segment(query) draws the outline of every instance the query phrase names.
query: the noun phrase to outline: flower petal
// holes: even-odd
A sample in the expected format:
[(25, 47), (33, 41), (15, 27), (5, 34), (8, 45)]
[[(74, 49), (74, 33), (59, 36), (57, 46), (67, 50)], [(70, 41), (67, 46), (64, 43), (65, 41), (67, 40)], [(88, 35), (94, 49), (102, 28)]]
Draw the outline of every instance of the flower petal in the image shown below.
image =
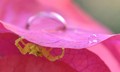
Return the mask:
[[(114, 53), (118, 52), (114, 50), (113, 49), (113, 53), (112, 51), (111, 53), (109, 49), (111, 49), (104, 44), (102, 43), (104, 42), (101, 43), (94, 46), (92, 46), (88, 48), (87, 49), (96, 54), (98, 55), (96, 56), (99, 56), (105, 63), (109, 68), (111, 71), (112, 72), (119, 72), (120, 70), (120, 66), (119, 68), (120, 60), (119, 62), (118, 57), (117, 59), (115, 55), (114, 57)], [(109, 38), (108, 40), (110, 41)], [(110, 43), (109, 45), (111, 45)], [(118, 55), (119, 57), (119, 54)]]
[(46, 2), (43, 0), (39, 0), (39, 2), (44, 4), (44, 6), (45, 6), (49, 9), (54, 10), (55, 8), (57, 12), (62, 14), (65, 19), (67, 22), (67, 27), (72, 28), (70, 27), (74, 28), (78, 28), (89, 31), (93, 32), (106, 33), (110, 33), (110, 31), (104, 26), (103, 26), (99, 23), (93, 19), (89, 15), (84, 12), (86, 11), (83, 11), (83, 9), (79, 7), (80, 8), (76, 7), (78, 6), (76, 5), (71, 1), (69, 1), (64, 3), (61, 1), (60, 3), (59, 0), (56, 4), (52, 4), (53, 1), (54, 3), (54, 0), (51, 1), (51, 4)]
[(0, 33), (0, 55), (4, 55), (2, 56), (7, 55), (9, 55), (20, 54), (14, 43), (15, 41), (18, 37), (18, 36), (12, 33)]
[(0, 20), (11, 23), (12, 24), (16, 25), (20, 27), (24, 27), (27, 19), (32, 15), (36, 13), (41, 10), (41, 5), (40, 7), (41, 3), (40, 5), (37, 0), (23, 0), (25, 1), (17, 0), (2, 0), (0, 4), (1, 4), (0, 7)]
[[(18, 19), (17, 20), (21, 20), (20, 21), (16, 21), (16, 18), (16, 17), (13, 16), (9, 16), (9, 14), (10, 12), (10, 15), (12, 15), (10, 11), (7, 11), (8, 13), (5, 14), (8, 14), (5, 18), (10, 17), (14, 17), (13, 20), (12, 20), (9, 19), (13, 19), (12, 18), (8, 19), (10, 18), (4, 20), (3, 18), (3, 20), (7, 22), (12, 23), (13, 25), (5, 25), (5, 23), (2, 22), (2, 25), (3, 23), (5, 27), (6, 26), (12, 27), (10, 29), (7, 27), (7, 29), (12, 31), (19, 35), (20, 36), (22, 36), (28, 40), (35, 43), (43, 46), (52, 47), (56, 47), (61, 48), (59, 47), (70, 48), (83, 48), (91, 46), (96, 44), (108, 38), (109, 38), (109, 34), (108, 36), (94, 33), (95, 30), (96, 31), (100, 32), (101, 31), (103, 33), (102, 29), (103, 30), (106, 32), (106, 30), (105, 30), (100, 26), (95, 25), (96, 23), (97, 25), (97, 23), (90, 19), (87, 15), (82, 12), (82, 10), (80, 10), (80, 15), (77, 9), (76, 11), (76, 7), (73, 6), (71, 2), (68, 1), (68, 3), (64, 4), (62, 8), (58, 6), (59, 4), (59, 2), (57, 6), (55, 6), (52, 4), (44, 4), (44, 3), (45, 2), (40, 0), (40, 3), (36, 4), (36, 0), (33, 4), (32, 0), (29, 4), (31, 6), (33, 6), (35, 3), (35, 6), (38, 5), (36, 9), (38, 10), (34, 10), (34, 8), (30, 8), (30, 9), (23, 3), (22, 3), (25, 8), (26, 9), (22, 9), (22, 6), (19, 4), (17, 3), (22, 2), (18, 0), (13, 3), (8, 2), (10, 6), (7, 6), (11, 8), (9, 9), (15, 12), (12, 14), (16, 14), (17, 18), (20, 16), (23, 16)], [(29, 15), (28, 15), (30, 10), (30, 14), (32, 13), (33, 14), (37, 12), (39, 9), (40, 11), (39, 4), (43, 2), (43, 6), (46, 5), (46, 7), (50, 5), (50, 8), (56, 9), (61, 12), (61, 13), (65, 15), (65, 17), (68, 22), (67, 27), (70, 28), (71, 26), (75, 29), (69, 29), (65, 32), (60, 32), (62, 33), (57, 32), (55, 33), (36, 31), (27, 31), (23, 29), (23, 30), (21, 29), (24, 28), (26, 24), (24, 23), (27, 23), (23, 20), (27, 20), (30, 15)], [(96, 28), (93, 32), (93, 33), (92, 33), (78, 29), (76, 28), (86, 29), (84, 30), (89, 29), (91, 29), (92, 28), (88, 28), (89, 24), (92, 25), (93, 23), (93, 27), (92, 29)], [(94, 36), (95, 40), (91, 39), (91, 35), (93, 36), (98, 35), (96, 39)], [(70, 5), (69, 7), (71, 8), (66, 8), (66, 5)], [(29, 2), (27, 1), (29, 0), (25, 0), (25, 3)], [(84, 19), (81, 21), (77, 20), (79, 19)], [(87, 24), (88, 26), (84, 26), (84, 24)], [(15, 27), (14, 24), (15, 24), (17, 24), (16, 26), (18, 27)], [(79, 24), (79, 22), (81, 26), (76, 25)], [(20, 28), (22, 24), (22, 28), (20, 29)], [(9, 20), (11, 21), (10, 22), (8, 21), (6, 20)], [(24, 12), (25, 14), (21, 13)], [(80, 16), (80, 17), (77, 16), (81, 15)], [(70, 11), (69, 13), (67, 12)], [(90, 31), (92, 30), (88, 30)], [(90, 38), (90, 42), (89, 40)], [(16, 5), (17, 4), (19, 5)], [(71, 22), (72, 21), (74, 22)], [(84, 23), (81, 23), (82, 22)]]
[[(94, 72), (98, 71), (97, 67), (98, 69), (99, 67), (99, 72), (110, 72), (110, 70), (108, 68), (100, 58), (91, 52), (86, 49), (82, 49), (78, 50), (74, 49), (65, 49), (65, 53), (64, 57), (60, 60), (53, 62), (48, 61), (47, 59), (43, 57), (41, 58), (42, 57), (37, 57), (30, 55), (21, 55), (17, 48), (15, 47), (14, 43), (15, 39), (16, 39), (19, 37), (14, 34), (10, 33), (0, 33), (0, 47), (1, 45), (0, 50), (0, 72), (14, 72), (12, 71), (18, 72), (22, 72), (20, 71), (25, 72), (23, 71), (29, 72), (33, 72), (33, 71), (37, 72), (41, 71), (42, 72), (67, 72), (65, 71), (73, 72), (90, 71)], [(55, 55), (60, 53), (60, 49), (53, 49), (52, 53)]]
[(109, 49), (112, 54), (113, 52), (113, 54), (118, 61), (119, 63), (120, 61), (120, 48), (119, 50), (120, 46), (120, 35), (115, 35), (117, 36), (112, 37), (109, 39), (103, 42), (104, 45)]
[(81, 71), (86, 72), (110, 72), (110, 71), (104, 63), (98, 56), (86, 49), (78, 49), (80, 50), (74, 49), (66, 49), (65, 55), (63, 59), (61, 60), (69, 64), (79, 72), (83, 72)]
[(74, 72), (78, 72), (76, 70), (71, 67), (67, 64), (63, 62), (58, 61), (60, 62), (51, 62), (45, 59), (38, 58), (31, 56), (24, 56), (18, 55), (14, 55), (12, 56), (6, 56), (1, 59), (0, 60), (0, 72), (67, 72), (65, 71)]
[[(63, 16), (67, 22), (67, 27), (71, 27), (78, 28), (89, 31), (102, 33), (106, 33), (110, 32), (106, 28), (102, 26), (97, 22), (94, 20), (89, 16), (80, 8), (79, 9), (75, 6), (71, 0), (64, 0), (66, 1), (58, 0), (60, 1), (51, 0), (51, 2), (47, 2), (43, 0), (23, 0), (25, 1), (17, 0), (2, 0), (0, 6), (0, 19), (3, 21), (16, 25), (20, 27), (25, 27), (26, 25), (26, 23), (29, 17), (35, 14), (40, 12), (42, 10), (51, 10), (55, 11), (54, 10), (59, 13), (63, 15)], [(53, 4), (51, 3), (55, 2), (57, 3)]]
[(28, 30), (21, 28), (18, 27), (13, 25), (2, 22), (1, 22), (7, 29), (23, 37), (29, 41), (33, 42), (34, 43), (38, 44), (42, 46), (52, 47), (65, 48), (76, 48), (76, 49), (80, 48), (84, 48), (95, 45), (96, 44), (102, 41), (107, 39), (108, 38), (112, 36), (113, 35), (106, 35), (102, 34), (92, 33), (78, 29), (68, 29), (65, 31), (60, 31), (52, 32), (39, 30), (39, 31), (32, 30)]
[(1, 23), (0, 25), (0, 33), (11, 32), (5, 28)]
[[(78, 56), (78, 59), (77, 56), (73, 57), (71, 57), (75, 59), (69, 60), (70, 56), (73, 56), (70, 54), (71, 55), (67, 57), (69, 58), (65, 61), (70, 61), (68, 62), (60, 61), (52, 62), (48, 61), (48, 60), (35, 57), (31, 56), (26, 56), (16, 55), (10, 56), (6, 56), (2, 58), (0, 58), (0, 72), (14, 72), (12, 71), (19, 72), (41, 72), (39, 71), (44, 72), (67, 72), (65, 71), (74, 72), (80, 72), (82, 71), (87, 72), (85, 71), (92, 72), (110, 72), (110, 71), (106, 66), (98, 57), (94, 57), (94, 55), (90, 54), (93, 56), (87, 55), (89, 56), (85, 55), (87, 56), (84, 55)], [(87, 51), (84, 50), (84, 52), (88, 53), (87, 52)], [(92, 58), (87, 58), (90, 57)]]

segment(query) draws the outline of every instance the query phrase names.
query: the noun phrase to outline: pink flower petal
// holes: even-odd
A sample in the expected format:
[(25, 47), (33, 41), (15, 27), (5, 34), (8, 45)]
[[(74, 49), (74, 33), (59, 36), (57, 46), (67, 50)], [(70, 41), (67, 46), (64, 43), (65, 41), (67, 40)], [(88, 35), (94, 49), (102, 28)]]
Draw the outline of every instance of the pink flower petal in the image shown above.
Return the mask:
[(18, 25), (20, 27), (24, 27), (27, 19), (32, 15), (36, 13), (41, 10), (41, 4), (38, 3), (37, 0), (23, 0), (25, 1), (17, 0), (3, 0), (1, 1), (0, 12), (0, 20), (11, 23), (15, 25)]
[[(46, 58), (37, 57), (30, 55), (20, 55), (17, 48), (15, 47), (14, 42), (14, 41), (18, 36), (15, 35), (10, 33), (0, 33), (0, 45), (3, 47), (0, 47), (0, 72), (14, 72), (12, 71), (19, 72), (40, 72), (38, 71), (45, 72), (67, 72), (65, 71), (74, 72), (82, 72), (80, 71), (87, 72), (85, 71), (92, 72), (110, 72), (110, 71), (103, 61), (96, 55), (95, 54), (91, 52), (86, 49), (82, 49), (78, 50), (74, 49), (65, 49), (65, 53), (64, 57), (60, 60), (53, 62), (48, 61)], [(55, 50), (51, 52), (54, 54), (56, 54), (60, 53), (60, 49), (53, 49)]]
[(113, 52), (113, 54), (118, 61), (120, 62), (120, 48), (119, 50), (120, 46), (120, 35), (115, 35), (117, 36), (112, 37), (109, 39), (103, 42), (104, 45), (109, 49), (112, 54)]
[(19, 36), (12, 34), (14, 33), (0, 33), (0, 55), (9, 55), (20, 54), (17, 48), (16, 47), (14, 41), (15, 43), (15, 41), (18, 37)]
[[(101, 60), (97, 59), (98, 60), (94, 60), (94, 57), (90, 58), (90, 59), (83, 61), (85, 58), (86, 60), (86, 56), (84, 59), (84, 57), (82, 58), (83, 60), (77, 62), (79, 62), (80, 63), (76, 64), (73, 62), (75, 61), (71, 61), (74, 63), (73, 65), (72, 68), (69, 64), (62, 61), (50, 62), (48, 60), (34, 57), (32, 56), (26, 56), (14, 55), (12, 56), (8, 56), (4, 57), (1, 59), (0, 60), (0, 71), (3, 72), (14, 72), (12, 71), (19, 72), (41, 72), (39, 71), (44, 72), (67, 72), (65, 71), (74, 72), (82, 72), (80, 71), (87, 72), (85, 71), (90, 72), (110, 72), (110, 71)], [(95, 58), (97, 58), (96, 56)], [(95, 62), (92, 62), (93, 61)], [(72, 66), (72, 63), (71, 64)]]
[[(95, 33), (95, 31), (100, 32), (98, 33), (108, 32), (108, 31), (99, 25), (97, 25), (97, 23), (90, 18), (80, 9), (80, 11), (69, 1), (67, 1), (64, 3), (61, 1), (55, 4), (56, 5), (49, 3), (48, 5), (48, 3), (41, 0), (37, 1), (33, 1), (31, 0), (28, 5), (33, 8), (31, 8), (30, 8), (25, 4), (28, 3), (28, 0), (23, 1), (17, 0), (15, 1), (13, 1), (13, 3), (9, 1), (4, 1), (2, 2), (9, 6), (5, 6), (9, 8), (4, 8), (2, 11), (8, 12), (3, 14), (2, 20), (6, 22), (9, 22), (9, 24), (7, 24), (3, 22), (2, 23), (7, 29), (12, 31), (20, 36), (22, 36), (26, 39), (30, 41), (43, 46), (54, 47), (74, 48), (83, 48), (91, 46), (96, 44), (108, 38), (109, 38), (109, 34), (108, 36)], [(61, 12), (65, 18), (67, 22), (66, 26), (69, 28), (71, 28), (71, 26), (76, 29), (69, 29), (65, 32), (58, 32), (54, 33), (39, 31), (30, 31), (24, 30), (27, 20), (30, 16), (31, 15), (37, 13), (41, 8), (41, 4), (43, 8), (45, 5), (46, 9), (48, 7), (51, 9), (55, 9), (59, 12)], [(93, 30), (89, 30), (89, 31), (93, 31), (93, 33), (85, 31), (80, 30), (82, 29), (86, 30), (91, 29)], [(92, 27), (94, 28), (87, 28), (89, 27), (93, 26)], [(60, 6), (58, 6), (62, 4), (64, 5)], [(9, 17), (13, 17), (14, 18), (9, 18)], [(54, 0), (51, 1), (54, 2)], [(36, 7), (38, 8), (34, 9)], [(6, 9), (8, 10), (3, 10)], [(24, 5), (24, 9), (23, 7)], [(94, 39), (95, 37), (95, 41)], [(18, 20), (20, 21), (17, 21)], [(80, 29), (77, 29), (78, 28)], [(92, 37), (94, 38), (91, 38)]]
[[(99, 60), (100, 58), (91, 52), (86, 49), (78, 49), (80, 50), (72, 49), (66, 49), (65, 55), (63, 59), (61, 60), (69, 64), (74, 68), (77, 68), (75, 69), (79, 72), (83, 71), (84, 72), (84, 71), (87, 72), (87, 71), (90, 72), (90, 71), (95, 72), (109, 72), (109, 71), (102, 62), (103, 61)], [(97, 69), (97, 68), (101, 68), (102, 69)]]
[[(112, 72), (119, 72), (120, 71), (120, 67), (119, 66), (120, 62), (114, 55), (115, 52), (118, 52), (114, 50), (113, 51), (112, 53), (109, 49), (109, 47), (105, 46), (107, 45), (102, 43), (104, 42), (100, 43), (94, 46), (88, 47), (87, 49), (96, 54), (98, 55), (96, 56), (99, 56), (105, 63), (109, 68), (111, 71)], [(109, 38), (108, 41), (110, 41)], [(110, 45), (110, 44), (109, 43), (109, 45)], [(113, 54), (113, 52), (114, 52), (114, 53)], [(119, 55), (119, 54), (118, 53), (118, 55)]]
[(77, 48), (75, 49), (85, 48), (96, 44), (110, 37), (112, 36), (110, 35), (106, 35), (102, 34), (92, 33), (85, 31), (83, 31), (79, 29), (68, 29), (65, 31), (60, 31), (62, 32), (57, 31), (52, 33), (53, 32), (39, 30), (39, 31), (30, 30), (26, 30), (22, 28), (20, 28), (16, 26), (2, 22), (1, 23), (9, 30), (10, 30), (15, 33), (21, 36), (22, 37), (23, 37), (29, 41), (33, 42), (42, 46), (52, 47), (56, 47), (61, 48), (61, 47), (66, 48)]
[[(116, 66), (114, 68), (109, 61), (105, 60), (105, 58), (104, 54), (106, 54), (106, 51), (102, 51), (105, 50), (102, 48), (110, 48), (110, 50), (116, 58), (116, 60), (120, 61), (119, 56), (119, 41), (118, 41), (120, 36), (118, 34), (117, 36), (109, 35), (98, 34), (99, 33), (105, 33), (109, 33), (109, 31), (98, 23), (93, 20), (80, 9), (79, 11), (71, 2), (69, 2), (63, 3), (62, 1), (55, 4), (51, 4), (55, 1), (53, 0), (51, 0), (51, 2), (52, 3), (46, 2), (43, 0), (36, 0), (33, 2), (29, 0), (19, 1), (21, 0), (2, 0), (0, 6), (0, 19), (5, 22), (2, 22), (1, 22), (7, 29), (12, 31), (21, 36), (23, 36), (28, 40), (32, 42), (36, 43), (40, 45), (53, 47), (57, 47), (74, 48), (83, 48), (92, 46), (91, 48), (92, 50), (90, 51), (93, 51), (103, 60), (111, 70), (116, 72), (119, 70), (115, 71), (117, 64), (114, 62)], [(62, 14), (65, 18), (67, 22), (67, 27), (69, 28), (71, 28), (66, 31), (68, 32), (60, 32), (62, 33), (56, 32), (55, 33), (40, 31), (29, 31), (22, 29), (25, 27), (27, 20), (30, 16), (35, 14), (41, 10), (41, 3), (44, 8), (55, 9)], [(98, 45), (101, 41), (105, 41), (101, 43), (106, 47), (98, 46)], [(10, 52), (4, 51), (2, 53), (8, 53)], [(34, 9), (35, 6), (39, 8)], [(31, 6), (32, 8), (27, 7), (27, 6)], [(78, 30), (71, 29), (72, 28), (71, 27), (76, 29)], [(4, 28), (0, 31), (3, 32)], [(9, 25), (7, 23), (4, 23), (8, 21)], [(16, 54), (19, 51), (15, 51)], [(113, 60), (115, 58), (109, 58)], [(3, 50), (5, 49), (0, 48)], [(10, 25), (10, 24), (14, 24), (12, 25)], [(97, 35), (97, 39), (96, 36), (96, 34)], [(101, 49), (101, 51), (98, 50)], [(104, 52), (103, 53), (103, 54), (100, 53)], [(119, 64), (118, 61), (117, 63)], [(2, 26), (1, 28), (3, 28)], [(95, 32), (99, 32), (97, 33)], [(38, 40), (37, 38), (38, 36)], [(89, 40), (90, 38), (90, 42)], [(57, 41), (57, 45), (56, 43)], [(109, 51), (108, 49), (107, 51)], [(107, 55), (109, 55), (108, 53)], [(31, 2), (28, 2), (29, 1)], [(84, 30), (86, 31), (83, 31)], [(37, 36), (34, 36), (35, 35)], [(51, 44), (48, 44), (49, 43)], [(71, 44), (68, 44), (69, 43)], [(96, 46), (93, 46), (94, 45)], [(96, 48), (98, 49), (95, 49)], [(113, 69), (115, 70), (112, 70)]]
[(32, 56), (24, 56), (18, 55), (14, 55), (12, 56), (8, 56), (4, 57), (1, 59), (0, 60), (0, 72), (15, 72), (13, 71), (18, 72), (67, 72), (65, 71), (74, 72), (78, 72), (76, 70), (71, 67), (67, 64), (63, 62), (58, 61), (60, 62), (49, 62), (48, 60), (34, 57)]
[[(92, 19), (80, 8), (79, 9), (69, 0), (65, 0), (64, 2), (59, 0), (60, 1), (56, 0), (58, 1), (52, 0), (47, 2), (43, 0), (23, 0), (25, 1), (17, 0), (3, 0), (1, 1), (0, 12), (0, 18), (2, 21), (9, 22), (11, 24), (17, 25), (17, 26), (21, 27), (25, 27), (27, 21), (29, 17), (35, 14), (40, 12), (42, 10), (48, 10), (55, 11), (63, 15), (63, 16), (67, 22), (67, 27), (71, 27), (78, 28), (85, 30), (92, 31), (92, 32), (107, 33), (109, 32), (106, 28), (102, 26), (98, 23)], [(54, 5), (53, 2), (56, 2)]]
[(78, 28), (89, 31), (93, 32), (106, 33), (110, 33), (110, 32), (106, 27), (101, 25), (101, 24), (96, 21), (91, 18), (93, 17), (91, 17), (84, 12), (80, 7), (78, 8), (72, 1), (64, 2), (60, 1), (62, 2), (57, 1), (59, 2), (56, 2), (56, 4), (52, 4), (54, 1), (55, 0), (51, 0), (51, 5), (49, 2), (45, 2), (44, 0), (39, 0), (40, 3), (43, 3), (44, 6), (52, 10), (56, 9), (56, 11), (61, 13), (66, 20), (67, 22), (67, 27), (72, 28), (70, 27), (74, 28)]
[(4, 27), (1, 23), (0, 26), (0, 33), (11, 32), (5, 28)]

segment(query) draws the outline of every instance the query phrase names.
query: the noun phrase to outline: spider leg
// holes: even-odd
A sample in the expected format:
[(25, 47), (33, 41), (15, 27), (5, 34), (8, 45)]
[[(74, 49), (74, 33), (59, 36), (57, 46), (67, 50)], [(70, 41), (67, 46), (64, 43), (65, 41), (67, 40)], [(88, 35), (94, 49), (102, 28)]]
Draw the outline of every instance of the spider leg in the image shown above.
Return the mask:
[(63, 47), (62, 49), (62, 53), (60, 55), (56, 56), (51, 55), (49, 52), (46, 52), (46, 56), (45, 54), (43, 55), (50, 61), (55, 61), (61, 58), (63, 58), (65, 51)]
[[(15, 42), (16, 47), (18, 48), (21, 53), (25, 55), (29, 50), (29, 44), (25, 44), (23, 41), (23, 38), (18, 38)], [(26, 47), (22, 48), (22, 47), (19, 43), (20, 42)]]
[[(63, 47), (62, 49), (62, 53), (61, 54), (57, 56), (53, 56), (50, 52), (52, 51), (52, 48), (51, 48), (48, 50), (45, 48), (32, 43), (25, 43), (23, 40), (23, 38), (18, 38), (15, 42), (16, 47), (18, 48), (20, 52), (24, 55), (28, 53), (30, 54), (34, 54), (33, 55), (42, 57), (42, 56), (46, 57), (49, 61), (55, 61), (61, 58), (63, 58), (65, 51)], [(20, 46), (22, 45), (20, 44), (24, 45), (24, 47)], [(19, 43), (21, 42), (21, 44)]]
[(23, 40), (22, 38), (20, 42), (25, 46), (26, 45), (24, 41)]

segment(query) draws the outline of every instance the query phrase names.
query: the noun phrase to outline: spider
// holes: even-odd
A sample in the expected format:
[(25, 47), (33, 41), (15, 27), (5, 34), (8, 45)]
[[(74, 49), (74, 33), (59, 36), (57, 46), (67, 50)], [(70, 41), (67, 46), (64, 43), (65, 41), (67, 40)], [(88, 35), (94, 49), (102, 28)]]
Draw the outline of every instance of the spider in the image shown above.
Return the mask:
[[(64, 49), (63, 47), (62, 49), (62, 53), (60, 55), (56, 56), (54, 56), (51, 54), (50, 53), (52, 49), (51, 47), (48, 51), (46, 48), (45, 48), (36, 44), (30, 43), (26, 43), (24, 42), (22, 37), (18, 38), (15, 42), (15, 44), (16, 46), (23, 55), (28, 54), (26, 53), (31, 54), (37, 56), (44, 57), (50, 61), (55, 61), (61, 58), (63, 58), (65, 50)], [(24, 47), (22, 49), (22, 46), (20, 45), (20, 41), (21, 43)]]

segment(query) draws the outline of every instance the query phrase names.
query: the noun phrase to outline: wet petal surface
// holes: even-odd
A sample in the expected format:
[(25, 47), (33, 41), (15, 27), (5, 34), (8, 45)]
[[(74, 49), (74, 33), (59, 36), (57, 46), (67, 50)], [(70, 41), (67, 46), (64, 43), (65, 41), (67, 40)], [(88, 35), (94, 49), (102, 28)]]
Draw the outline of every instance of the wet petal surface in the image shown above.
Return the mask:
[(21, 28), (18, 27), (13, 25), (2, 22), (1, 22), (7, 29), (23, 37), (29, 41), (33, 42), (42, 46), (52, 47), (56, 47), (61, 48), (61, 47), (68, 48), (83, 48), (91, 46), (96, 44), (107, 39), (113, 35), (109, 35), (94, 33), (85, 31), (78, 29), (67, 29), (64, 31), (57, 31), (53, 32), (38, 30), (39, 31), (32, 30), (28, 30)]

